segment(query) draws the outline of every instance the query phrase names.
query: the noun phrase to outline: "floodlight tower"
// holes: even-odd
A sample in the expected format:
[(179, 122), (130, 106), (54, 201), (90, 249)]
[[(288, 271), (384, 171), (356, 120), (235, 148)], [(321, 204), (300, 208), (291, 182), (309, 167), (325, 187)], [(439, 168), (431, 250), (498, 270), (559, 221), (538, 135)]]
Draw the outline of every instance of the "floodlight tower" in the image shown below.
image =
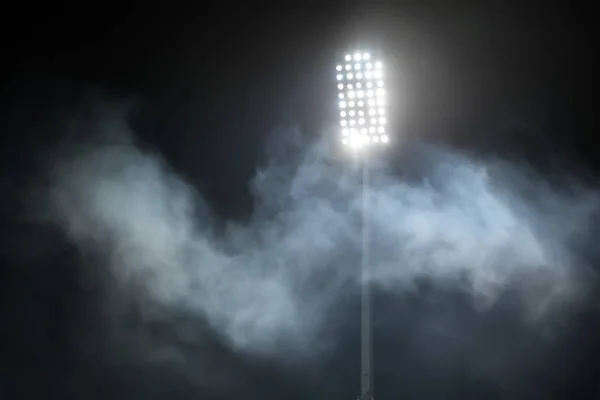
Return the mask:
[(340, 141), (343, 147), (353, 154), (361, 172), (362, 211), (361, 304), (361, 371), (359, 400), (373, 400), (372, 316), (371, 283), (369, 257), (369, 155), (379, 147), (385, 145), (390, 141), (386, 129), (386, 121), (384, 71), (382, 62), (369, 52), (352, 52), (344, 55), (342, 60), (336, 67), (336, 78), (338, 91), (340, 124)]

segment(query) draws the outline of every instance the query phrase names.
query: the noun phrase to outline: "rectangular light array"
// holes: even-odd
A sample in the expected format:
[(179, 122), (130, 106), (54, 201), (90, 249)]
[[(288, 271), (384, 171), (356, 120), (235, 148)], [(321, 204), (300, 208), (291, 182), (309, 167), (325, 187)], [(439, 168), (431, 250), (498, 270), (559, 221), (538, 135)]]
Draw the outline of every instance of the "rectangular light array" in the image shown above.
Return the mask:
[(387, 119), (385, 105), (385, 89), (383, 77), (384, 68), (380, 60), (376, 60), (368, 53), (345, 54), (344, 62), (336, 66), (336, 78), (338, 90), (341, 137), (342, 143), (356, 148), (371, 144), (385, 144), (389, 142), (389, 137), (386, 131)]

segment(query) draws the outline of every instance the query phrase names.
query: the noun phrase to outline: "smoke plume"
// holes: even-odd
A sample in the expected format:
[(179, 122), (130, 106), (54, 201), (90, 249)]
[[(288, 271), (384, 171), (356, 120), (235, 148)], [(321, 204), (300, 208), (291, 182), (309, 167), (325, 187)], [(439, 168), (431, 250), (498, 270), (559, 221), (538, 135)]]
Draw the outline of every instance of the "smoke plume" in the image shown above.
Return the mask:
[[(189, 182), (175, 173), (158, 153), (138, 147), (127, 129), (106, 124), (102, 139), (69, 146), (58, 154), (43, 208), (87, 258), (89, 269), (108, 273), (106, 314), (119, 314), (125, 300), (138, 304), (148, 320), (168, 320), (170, 313), (179, 312), (202, 317), (237, 350), (263, 355), (284, 351), (302, 354), (309, 348), (319, 352), (331, 344), (323, 329), (325, 322), (331, 323), (329, 311), (340, 299), (359, 286), (361, 192), (359, 181), (351, 169), (335, 166), (320, 143), (305, 145), (280, 141), (270, 147), (268, 163), (258, 171), (250, 186), (255, 197), (254, 216), (244, 223), (218, 221), (200, 195)], [(582, 262), (571, 246), (573, 238), (587, 229), (586, 222), (597, 206), (595, 193), (582, 189), (561, 192), (519, 167), (502, 162), (486, 163), (447, 150), (427, 148), (421, 150), (427, 167), (421, 179), (403, 179), (380, 165), (371, 170), (368, 214), (371, 236), (370, 262), (374, 284), (381, 290), (395, 292), (410, 290), (417, 278), (427, 277), (437, 283), (455, 286), (473, 295), (473, 304), (485, 312), (507, 289), (518, 291), (528, 317), (539, 318), (577, 297), (583, 285), (578, 277)]]

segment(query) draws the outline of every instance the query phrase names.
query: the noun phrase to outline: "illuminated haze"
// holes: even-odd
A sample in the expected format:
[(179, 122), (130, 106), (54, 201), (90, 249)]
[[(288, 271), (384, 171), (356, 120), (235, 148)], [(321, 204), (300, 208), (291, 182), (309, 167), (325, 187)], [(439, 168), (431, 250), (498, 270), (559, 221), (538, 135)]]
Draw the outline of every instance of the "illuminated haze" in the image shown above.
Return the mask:
[[(193, 186), (173, 171), (159, 153), (140, 149), (123, 125), (109, 123), (101, 129), (100, 139), (69, 147), (58, 154), (44, 208), (84, 255), (90, 271), (107, 271), (105, 312), (111, 319), (125, 312), (128, 303), (139, 307), (147, 320), (168, 321), (172, 314), (183, 313), (203, 318), (238, 351), (265, 355), (280, 353), (306, 355), (309, 345), (315, 354), (332, 345), (332, 337), (322, 332), (332, 306), (358, 286), (357, 268), (360, 252), (360, 187), (354, 175), (332, 162), (321, 144), (301, 145), (291, 143), (298, 133), (293, 129), (278, 136), (268, 149), (269, 161), (258, 171), (250, 186), (256, 201), (253, 216), (243, 223), (219, 221)], [(571, 236), (585, 230), (585, 221), (596, 206), (596, 196), (582, 189), (570, 194), (559, 194), (539, 178), (521, 174), (519, 168), (500, 162), (486, 164), (446, 150), (422, 149), (427, 168), (422, 179), (402, 179), (379, 166), (372, 172), (370, 193), (371, 255), (374, 282), (384, 291), (399, 292), (412, 290), (416, 278), (427, 277), (438, 283), (459, 287), (472, 295), (474, 306), (484, 312), (508, 289), (520, 292), (526, 317), (534, 321), (574, 299), (582, 289), (577, 273), (581, 262), (570, 249)], [(290, 149), (297, 157), (289, 158)]]

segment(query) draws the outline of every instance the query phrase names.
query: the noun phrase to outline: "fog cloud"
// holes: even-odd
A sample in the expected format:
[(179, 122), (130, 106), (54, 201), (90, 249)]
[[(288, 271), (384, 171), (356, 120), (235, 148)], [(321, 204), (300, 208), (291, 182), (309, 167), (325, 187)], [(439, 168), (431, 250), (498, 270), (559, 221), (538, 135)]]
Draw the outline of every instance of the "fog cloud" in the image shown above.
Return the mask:
[[(113, 277), (114, 291), (124, 298), (142, 298), (148, 318), (169, 319), (169, 309), (201, 316), (235, 348), (252, 353), (269, 353), (282, 350), (299, 353), (327, 346), (327, 337), (320, 337), (329, 309), (339, 298), (359, 285), (361, 197), (358, 178), (350, 171), (333, 164), (321, 143), (299, 144), (271, 146), (269, 162), (258, 171), (251, 184), (255, 199), (255, 215), (244, 223), (218, 221), (192, 184), (176, 174), (158, 153), (139, 148), (125, 128), (105, 125), (111, 139), (77, 144), (58, 154), (44, 209), (83, 253), (95, 254), (88, 268), (106, 270)], [(422, 150), (427, 169), (420, 180), (406, 180), (377, 165), (371, 172), (369, 217), (371, 233), (370, 263), (375, 284), (382, 290), (402, 292), (410, 289), (415, 279), (423, 276), (461, 288), (473, 295), (473, 304), (485, 311), (508, 289), (519, 291), (528, 317), (537, 318), (573, 300), (582, 291), (581, 260), (571, 247), (571, 237), (581, 233), (597, 205), (595, 193), (581, 189), (566, 195), (516, 166), (501, 162), (487, 163), (447, 150), (427, 148)], [(296, 137), (291, 131), (281, 136)]]

